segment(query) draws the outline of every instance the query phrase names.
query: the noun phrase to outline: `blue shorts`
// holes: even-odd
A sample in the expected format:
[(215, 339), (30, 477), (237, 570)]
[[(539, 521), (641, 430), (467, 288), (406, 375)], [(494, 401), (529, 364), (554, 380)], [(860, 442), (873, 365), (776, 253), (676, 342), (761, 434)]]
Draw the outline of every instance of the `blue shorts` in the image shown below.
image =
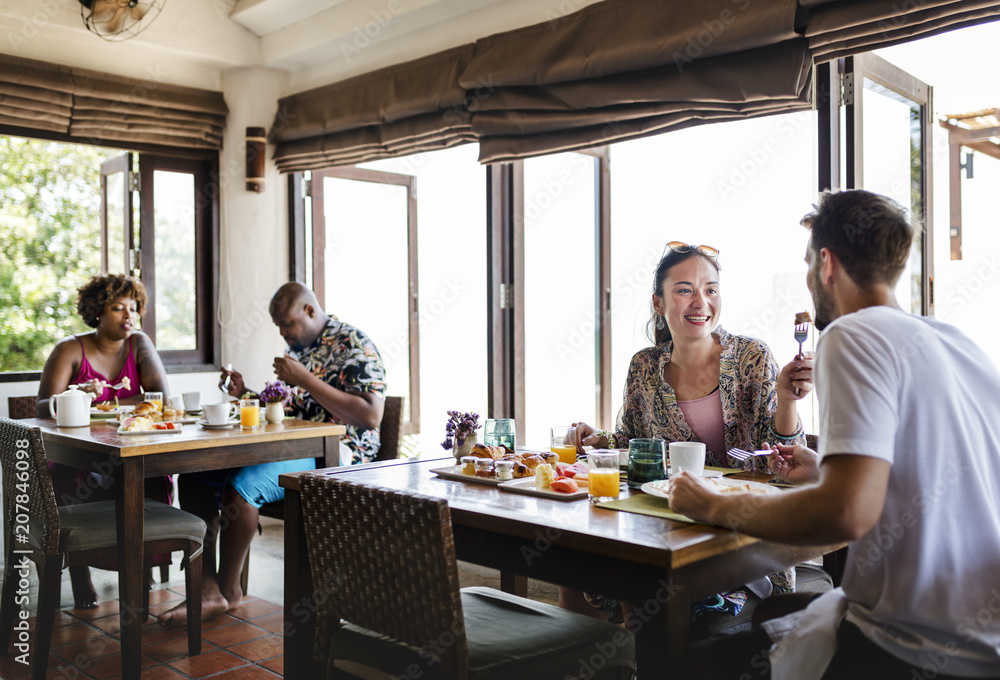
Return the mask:
[(315, 458), (300, 459), (261, 464), (253, 466), (193, 473), (193, 475), (210, 487), (219, 495), (226, 483), (231, 484), (247, 503), (257, 508), (267, 503), (284, 499), (284, 489), (278, 485), (278, 476), (281, 474), (315, 469)]

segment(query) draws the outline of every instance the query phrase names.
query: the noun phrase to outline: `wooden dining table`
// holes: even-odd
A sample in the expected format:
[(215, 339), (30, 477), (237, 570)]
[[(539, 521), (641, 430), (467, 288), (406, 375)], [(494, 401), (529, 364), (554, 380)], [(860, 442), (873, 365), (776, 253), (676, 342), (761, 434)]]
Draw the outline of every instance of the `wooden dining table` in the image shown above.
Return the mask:
[[(430, 470), (455, 464), (452, 457), (427, 460), (415, 459), (315, 471), (322, 474), (445, 499), (450, 507), (457, 556), (461, 560), (501, 570), (501, 589), (524, 596), (528, 578), (605, 594), (635, 605), (638, 668), (642, 677), (655, 678), (680, 671), (685, 666), (691, 605), (713, 594), (731, 589), (840, 547), (797, 547), (761, 540), (731, 530), (592, 506), (587, 500), (565, 501), (507, 492), (491, 485), (441, 478)], [(312, 660), (315, 600), (302, 526), (299, 480), (303, 473), (280, 475), (280, 484), (286, 489), (285, 564), (285, 645), (284, 668), (286, 680), (312, 680), (321, 669)], [(638, 492), (622, 488), (622, 498)]]
[(339, 442), (346, 429), (343, 425), (286, 419), (282, 423), (262, 425), (255, 430), (243, 430), (238, 427), (206, 429), (197, 424), (184, 424), (180, 432), (119, 434), (117, 421), (94, 419), (90, 426), (74, 428), (57, 427), (52, 419), (31, 419), (22, 421), (41, 430), (47, 458), (51, 461), (81, 469), (94, 471), (114, 478), (118, 550), (122, 672), (123, 679), (140, 678), (140, 657), (144, 576), (143, 553), (143, 517), (144, 479), (157, 476), (246, 466), (261, 463), (312, 457), (322, 459), (325, 467), (339, 466)]

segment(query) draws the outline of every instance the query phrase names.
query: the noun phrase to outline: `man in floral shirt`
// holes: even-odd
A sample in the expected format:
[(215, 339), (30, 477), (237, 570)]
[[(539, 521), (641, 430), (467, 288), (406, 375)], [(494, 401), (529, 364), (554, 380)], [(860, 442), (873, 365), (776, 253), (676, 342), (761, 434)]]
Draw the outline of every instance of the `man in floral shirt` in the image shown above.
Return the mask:
[[(379, 428), (384, 407), (385, 371), (379, 352), (365, 333), (323, 312), (312, 290), (295, 281), (281, 286), (271, 299), (269, 314), (288, 346), (284, 355), (273, 360), (276, 378), (291, 386), (291, 399), (285, 413), (300, 419), (345, 424), (347, 432), (341, 441), (341, 464), (371, 462), (380, 447)], [(183, 476), (179, 480), (181, 507), (205, 519), (210, 528), (206, 541), (202, 591), (202, 619), (210, 619), (239, 605), (243, 595), (240, 582), (243, 563), (258, 525), (259, 509), (263, 504), (282, 499), (285, 491), (277, 484), (279, 474), (315, 468), (315, 459), (307, 458)], [(183, 603), (159, 616), (160, 624), (168, 626), (185, 625), (187, 612)], [(220, 518), (216, 495), (221, 490), (221, 507), (227, 520), (219, 534), (220, 558), (217, 574), (214, 565), (214, 539)], [(241, 373), (223, 370), (223, 378), (230, 377), (229, 395), (242, 396), (247, 390)]]

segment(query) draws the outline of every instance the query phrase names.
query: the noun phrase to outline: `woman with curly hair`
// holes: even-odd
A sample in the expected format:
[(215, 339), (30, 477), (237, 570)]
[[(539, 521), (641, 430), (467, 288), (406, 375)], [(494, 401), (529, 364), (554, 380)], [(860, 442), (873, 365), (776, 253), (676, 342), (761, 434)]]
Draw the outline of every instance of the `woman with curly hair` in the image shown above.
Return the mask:
[[(140, 280), (124, 275), (96, 276), (78, 290), (77, 309), (84, 322), (96, 330), (66, 338), (57, 343), (44, 365), (36, 403), (36, 417), (49, 418), (49, 397), (62, 393), (72, 384), (94, 395), (96, 403), (117, 397), (120, 403), (142, 402), (142, 391), (168, 392), (166, 374), (158, 354), (149, 337), (135, 328), (147, 304), (146, 290)], [(57, 502), (61, 505), (113, 498), (107, 478), (99, 479), (91, 474), (82, 474), (74, 468), (49, 463)], [(97, 606), (97, 596), (86, 565), (69, 568), (76, 608), (92, 608)], [(147, 483), (147, 495), (158, 500), (168, 500), (164, 479), (149, 479)], [(122, 382), (122, 378), (129, 378), (129, 386), (114, 391), (110, 385)]]

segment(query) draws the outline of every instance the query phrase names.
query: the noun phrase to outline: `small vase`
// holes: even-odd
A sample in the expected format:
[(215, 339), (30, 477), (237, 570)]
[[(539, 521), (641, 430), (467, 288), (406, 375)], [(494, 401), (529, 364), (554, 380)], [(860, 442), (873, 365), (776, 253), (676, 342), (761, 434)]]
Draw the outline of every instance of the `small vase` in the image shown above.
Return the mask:
[(266, 403), (265, 410), (265, 418), (268, 423), (276, 424), (281, 422), (284, 418), (284, 408), (281, 402)]
[(466, 436), (462, 445), (458, 445), (457, 440), (453, 448), (453, 454), (456, 460), (459, 460), (461, 457), (469, 455), (473, 446), (477, 443), (477, 436), (475, 432)]

